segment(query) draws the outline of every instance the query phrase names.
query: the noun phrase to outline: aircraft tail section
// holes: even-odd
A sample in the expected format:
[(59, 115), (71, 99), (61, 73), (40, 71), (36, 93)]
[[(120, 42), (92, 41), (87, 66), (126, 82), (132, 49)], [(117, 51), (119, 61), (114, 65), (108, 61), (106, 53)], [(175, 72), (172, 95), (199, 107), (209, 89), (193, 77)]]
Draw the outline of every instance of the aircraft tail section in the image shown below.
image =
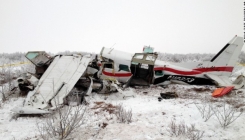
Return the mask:
[(243, 38), (241, 37), (236, 36), (224, 46), (211, 60), (210, 66), (215, 66), (213, 67), (220, 66), (227, 66), (234, 67), (237, 61), (239, 54), (240, 56), (241, 50), (242, 48), (244, 43), (243, 42)]

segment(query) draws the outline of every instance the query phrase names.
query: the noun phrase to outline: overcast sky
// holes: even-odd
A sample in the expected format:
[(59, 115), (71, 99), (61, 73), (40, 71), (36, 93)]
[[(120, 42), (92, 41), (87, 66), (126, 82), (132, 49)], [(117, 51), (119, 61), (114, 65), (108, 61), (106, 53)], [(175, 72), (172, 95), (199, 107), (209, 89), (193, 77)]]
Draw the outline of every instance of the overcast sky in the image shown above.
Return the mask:
[(99, 53), (103, 46), (131, 52), (141, 52), (144, 45), (149, 45), (155, 48), (156, 52), (177, 53), (216, 53), (229, 41), (236, 35), (243, 36), (243, 6), (243, 0), (147, 0), (0, 0), (0, 53), (5, 52), (25, 52), (35, 50), (42, 50), (54, 53), (67, 50), (72, 51), (82, 51)]

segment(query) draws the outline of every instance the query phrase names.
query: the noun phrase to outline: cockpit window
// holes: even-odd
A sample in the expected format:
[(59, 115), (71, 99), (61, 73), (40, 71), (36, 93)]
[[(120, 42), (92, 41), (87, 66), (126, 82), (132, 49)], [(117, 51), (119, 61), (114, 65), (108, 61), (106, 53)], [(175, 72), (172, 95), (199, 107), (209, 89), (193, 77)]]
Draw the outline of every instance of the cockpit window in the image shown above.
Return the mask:
[(129, 73), (129, 67), (126, 65), (120, 64), (119, 67), (119, 71), (121, 70), (125, 71), (128, 71)]
[(50, 56), (46, 53), (43, 51), (37, 51), (33, 52), (29, 52), (24, 56), (29, 60), (33, 63), (33, 64), (37, 66), (41, 66), (47, 63), (51, 58), (51, 56)]
[(32, 59), (33, 59), (40, 53), (34, 52), (31, 52), (27, 53), (26, 57), (31, 60)]
[(163, 76), (164, 74), (162, 70), (156, 70), (155, 73), (156, 76)]
[(113, 68), (112, 64), (110, 63), (108, 64), (104, 64), (104, 68)]

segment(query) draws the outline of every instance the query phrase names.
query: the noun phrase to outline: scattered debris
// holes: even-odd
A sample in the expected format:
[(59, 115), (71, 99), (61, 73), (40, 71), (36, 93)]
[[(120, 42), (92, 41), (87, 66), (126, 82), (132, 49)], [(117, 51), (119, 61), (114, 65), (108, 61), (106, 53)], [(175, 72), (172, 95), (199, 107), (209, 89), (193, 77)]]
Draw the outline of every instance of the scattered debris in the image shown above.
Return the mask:
[(104, 122), (100, 125), (99, 123), (99, 127), (101, 127), (103, 129), (109, 124)]
[(108, 104), (104, 102), (94, 102), (96, 105), (92, 108), (91, 109), (99, 110), (95, 112), (97, 114), (102, 111), (105, 111), (109, 113), (110, 114), (115, 114), (117, 108), (118, 107), (111, 104)]
[(226, 87), (218, 88), (215, 90), (214, 91), (212, 94), (213, 97), (220, 97), (231, 92), (231, 90), (235, 87), (233, 86), (228, 86), (230, 87)]
[(165, 93), (160, 93), (160, 97), (158, 97), (158, 100), (161, 101), (163, 99), (169, 99), (176, 98), (179, 96), (174, 92), (167, 92)]

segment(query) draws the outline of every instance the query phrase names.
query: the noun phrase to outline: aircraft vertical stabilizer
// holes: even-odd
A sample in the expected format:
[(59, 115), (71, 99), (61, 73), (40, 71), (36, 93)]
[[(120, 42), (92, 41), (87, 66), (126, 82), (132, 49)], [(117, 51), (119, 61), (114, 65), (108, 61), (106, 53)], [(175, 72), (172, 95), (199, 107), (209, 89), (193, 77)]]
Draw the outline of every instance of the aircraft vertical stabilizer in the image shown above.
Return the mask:
[(230, 66), (234, 67), (237, 61), (239, 54), (240, 56), (241, 50), (242, 48), (244, 43), (243, 42), (243, 38), (241, 37), (236, 36), (224, 46), (211, 60), (210, 66)]

